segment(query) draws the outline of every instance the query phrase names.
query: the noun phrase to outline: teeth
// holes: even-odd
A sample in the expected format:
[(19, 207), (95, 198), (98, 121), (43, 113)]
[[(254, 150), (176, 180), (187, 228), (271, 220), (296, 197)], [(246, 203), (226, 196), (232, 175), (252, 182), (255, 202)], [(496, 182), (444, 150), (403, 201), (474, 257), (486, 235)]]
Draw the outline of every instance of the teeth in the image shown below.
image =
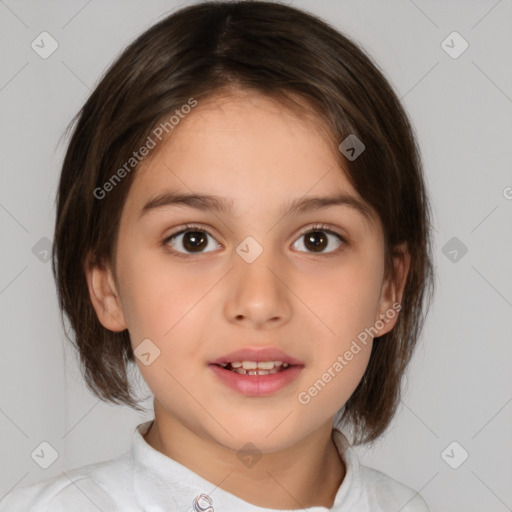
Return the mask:
[(230, 363), (220, 363), (220, 366), (227, 369), (243, 375), (267, 375), (276, 373), (282, 369), (289, 367), (289, 363), (284, 363), (281, 361), (263, 361), (259, 362), (253, 361), (235, 361)]
[(237, 373), (245, 375), (245, 374), (250, 375), (267, 375), (277, 373), (280, 369), (274, 368), (270, 370), (251, 370), (247, 371), (242, 368), (239, 368), (233, 371), (237, 372)]
[(265, 375), (272, 374), (276, 373), (280, 371), (278, 368), (273, 368), (273, 369), (266, 371), (268, 370), (258, 370), (258, 375)]
[(270, 361), (266, 362), (258, 362), (257, 365), (258, 369), (267, 370), (269, 370), (273, 368), (274, 367), (274, 363), (273, 361)]
[[(284, 363), (284, 365), (282, 361), (264, 361), (260, 362), (252, 361), (236, 361), (230, 363), (232, 369), (242, 368), (242, 367), (246, 370), (270, 370), (281, 366), (286, 367), (288, 366), (288, 363)], [(223, 362), (221, 366), (225, 367), (229, 364)]]

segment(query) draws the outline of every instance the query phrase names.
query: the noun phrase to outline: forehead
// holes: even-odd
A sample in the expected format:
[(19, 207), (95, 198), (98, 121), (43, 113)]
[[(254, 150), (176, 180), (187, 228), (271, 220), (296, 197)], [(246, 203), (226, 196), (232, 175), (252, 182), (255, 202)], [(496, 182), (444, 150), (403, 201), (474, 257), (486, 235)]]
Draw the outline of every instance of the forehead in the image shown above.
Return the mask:
[(258, 204), (281, 206), (285, 202), (307, 196), (322, 196), (342, 193), (355, 198), (364, 203), (350, 183), (340, 165), (341, 159), (336, 153), (322, 120), (311, 112), (292, 110), (272, 99), (259, 95), (246, 93), (231, 96), (215, 97), (197, 105), (179, 124), (163, 142), (154, 156), (142, 163), (136, 171), (128, 199), (133, 207), (143, 209), (149, 198), (153, 198), (165, 191), (178, 191), (184, 194), (212, 195), (227, 198), (226, 205), (233, 213), (245, 207), (254, 209)]

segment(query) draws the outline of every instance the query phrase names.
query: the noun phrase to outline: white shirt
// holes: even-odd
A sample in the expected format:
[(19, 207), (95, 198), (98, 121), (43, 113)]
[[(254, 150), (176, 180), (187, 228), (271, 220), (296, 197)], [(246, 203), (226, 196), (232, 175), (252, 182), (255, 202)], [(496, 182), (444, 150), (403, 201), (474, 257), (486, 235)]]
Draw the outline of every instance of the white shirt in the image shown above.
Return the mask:
[[(137, 426), (134, 433), (131, 450), (116, 458), (67, 471), (56, 477), (29, 486), (16, 488), (0, 501), (0, 512), (209, 512), (277, 512), (277, 510), (255, 506), (205, 480), (190, 469), (151, 447), (143, 437), (154, 420), (149, 420)], [(429, 512), (426, 504), (418, 493), (380, 472), (360, 464), (357, 455), (341, 431), (333, 429), (333, 438), (338, 451), (346, 466), (346, 475), (337, 492), (332, 509), (321, 506), (295, 510), (305, 512), (325, 512), (329, 510), (339, 512)]]

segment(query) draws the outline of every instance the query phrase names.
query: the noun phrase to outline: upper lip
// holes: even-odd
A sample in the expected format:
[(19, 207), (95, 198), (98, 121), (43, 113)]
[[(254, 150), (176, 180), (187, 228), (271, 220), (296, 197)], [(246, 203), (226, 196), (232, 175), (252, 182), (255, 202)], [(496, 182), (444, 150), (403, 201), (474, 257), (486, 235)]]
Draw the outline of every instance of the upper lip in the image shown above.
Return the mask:
[(281, 361), (290, 365), (304, 365), (301, 361), (287, 354), (281, 350), (275, 347), (255, 348), (246, 347), (227, 354), (216, 359), (210, 362), (210, 364), (216, 364), (247, 361), (263, 362), (268, 361)]

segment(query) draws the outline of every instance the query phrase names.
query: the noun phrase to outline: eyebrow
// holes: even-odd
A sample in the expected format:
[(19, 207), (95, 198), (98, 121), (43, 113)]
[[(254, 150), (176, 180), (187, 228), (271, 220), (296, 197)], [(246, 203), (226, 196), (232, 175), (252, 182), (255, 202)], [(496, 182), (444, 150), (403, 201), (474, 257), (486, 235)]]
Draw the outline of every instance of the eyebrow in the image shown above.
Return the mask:
[[(233, 207), (233, 200), (216, 196), (205, 194), (193, 194), (168, 191), (149, 200), (143, 207), (140, 213), (140, 218), (148, 213), (167, 206), (184, 206), (204, 211), (214, 211), (226, 214), (231, 212)], [(370, 208), (363, 202), (357, 198), (348, 194), (343, 193), (330, 196), (316, 196), (296, 199), (284, 205), (281, 214), (284, 216), (319, 210), (340, 205), (350, 207), (365, 217), (368, 221), (372, 221), (372, 214)]]

